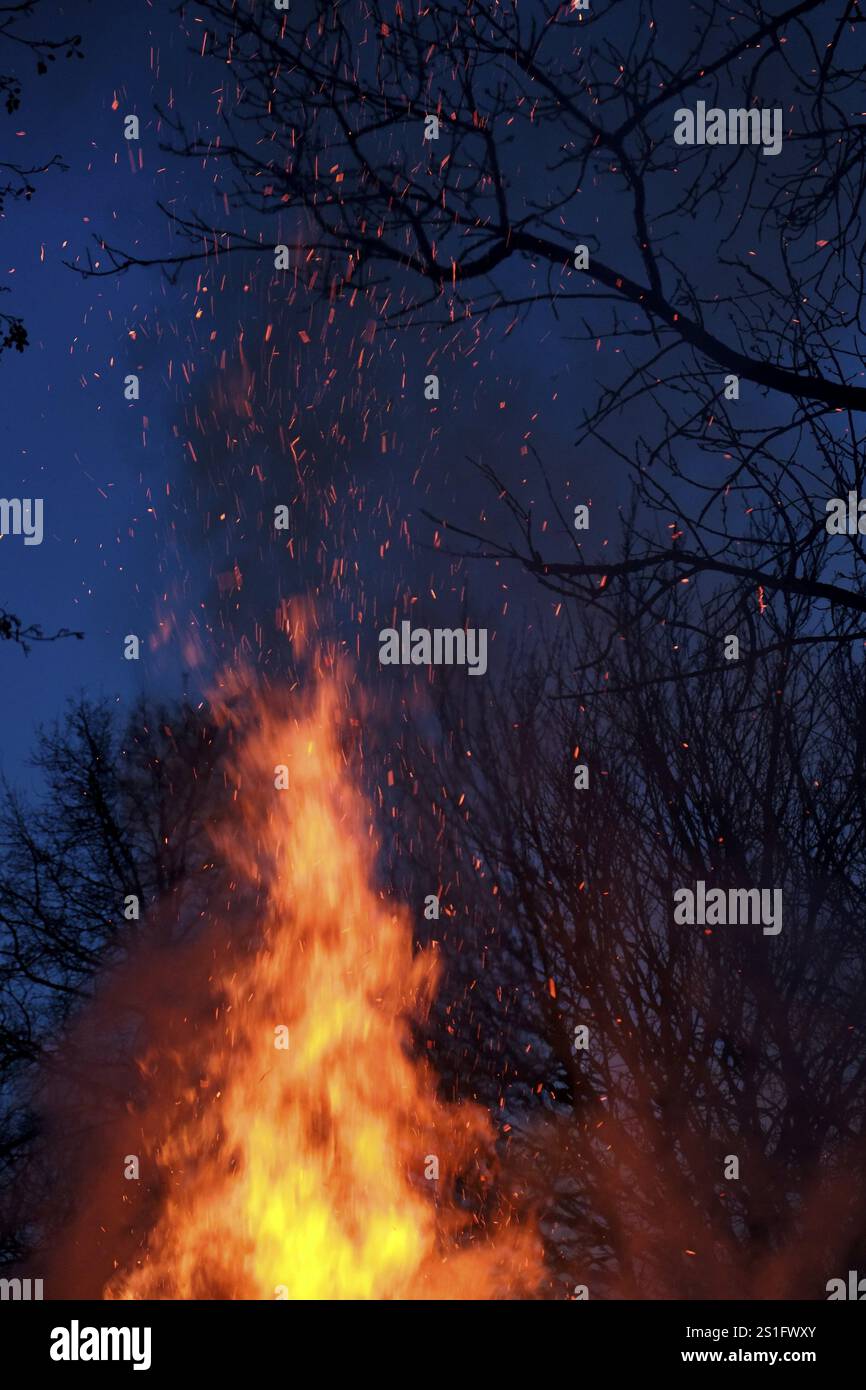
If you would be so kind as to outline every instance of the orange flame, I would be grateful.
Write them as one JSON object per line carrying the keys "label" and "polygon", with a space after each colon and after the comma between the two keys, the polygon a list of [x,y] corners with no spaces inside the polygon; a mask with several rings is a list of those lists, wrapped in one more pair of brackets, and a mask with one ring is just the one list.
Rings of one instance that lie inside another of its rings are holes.
{"label": "orange flame", "polygon": [[[478,1106],[441,1103],[429,1068],[411,1057],[408,1017],[427,1006],[439,971],[429,952],[414,954],[408,912],[384,900],[371,881],[376,848],[369,809],[353,783],[340,742],[339,678],[320,674],[312,701],[293,693],[294,712],[279,712],[236,679],[222,694],[218,713],[234,742],[237,821],[224,848],[240,883],[255,893],[261,911],[256,946],[228,979],[220,980],[204,1081],[191,1057],[179,1060],[185,1081],[170,1110],[145,1115],[144,1126],[164,1188],[158,1216],[135,1268],[118,1271],[104,1291],[107,1298],[401,1299],[510,1297],[532,1292],[541,1276],[537,1237],[502,1214],[482,1222],[459,1196],[461,1177],[489,1163],[493,1140],[489,1118]],[[280,765],[287,769],[288,789],[280,789]]]}

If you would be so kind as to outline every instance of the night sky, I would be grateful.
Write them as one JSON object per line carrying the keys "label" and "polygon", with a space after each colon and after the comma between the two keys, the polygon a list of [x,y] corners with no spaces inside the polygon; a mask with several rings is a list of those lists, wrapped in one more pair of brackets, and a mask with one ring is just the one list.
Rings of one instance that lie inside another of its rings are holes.
{"label": "night sky", "polygon": [[[422,506],[471,526],[492,499],[468,459],[485,457],[517,479],[529,475],[533,447],[562,481],[564,498],[577,476],[576,500],[593,500],[593,527],[613,519],[621,475],[574,451],[574,428],[581,391],[581,352],[544,307],[532,319],[533,352],[496,317],[483,324],[477,345],[443,355],[437,329],[389,334],[345,386],[344,366],[363,348],[367,312],[348,313],[333,327],[317,294],[287,293],[273,279],[272,256],[224,258],[218,273],[188,266],[173,286],[155,269],[86,280],[63,262],[83,260],[96,233],[145,257],[173,249],[158,199],[186,210],[212,207],[210,172],[161,152],[155,105],[181,108],[189,128],[214,123],[216,68],[193,57],[181,21],[165,7],[141,4],[48,6],[42,31],[81,33],[84,61],[60,57],[44,78],[23,64],[24,104],[3,126],[18,161],[36,163],[59,153],[69,170],[43,174],[30,204],[10,204],[4,225],[5,279],[31,338],[27,351],[3,357],[4,493],[45,498],[45,539],[39,548],[8,537],[2,547],[2,602],[25,622],[84,631],[84,638],[6,651],[7,722],[1,757],[7,776],[21,777],[37,724],[60,715],[67,700],[82,693],[130,702],[141,693],[178,694],[194,636],[201,668],[192,689],[248,635],[258,659],[271,643],[255,627],[269,624],[281,596],[323,582],[337,556],[347,565],[346,603],[375,598],[385,614],[403,585],[438,609],[464,601],[463,584],[429,550],[434,528],[419,514]],[[263,538],[257,507],[298,499],[292,554],[278,554]],[[507,579],[513,616],[515,575],[473,566],[469,600],[495,613]],[[437,353],[443,389],[438,407],[423,402],[422,379]],[[140,663],[121,660],[122,637],[132,631],[144,639]],[[123,376],[133,370],[141,376],[141,401],[123,400]],[[141,142],[123,139],[123,115],[140,115]],[[240,592],[225,579],[237,564],[243,578]],[[374,635],[368,623],[358,655],[369,653]],[[522,618],[535,622],[536,592]],[[334,483],[336,506],[321,496]],[[357,622],[345,607],[335,621]]]}
{"label": "night sky", "polygon": [[[133,696],[156,672],[120,660],[120,637],[128,631],[149,632],[160,579],[158,536],[153,512],[177,464],[166,443],[173,402],[163,389],[152,391],[158,359],[152,347],[131,340],[142,317],[151,317],[160,299],[160,285],[141,276],[89,283],[62,265],[86,243],[94,227],[113,226],[121,208],[133,235],[160,237],[163,222],[153,203],[167,176],[156,172],[158,161],[145,155],[143,171],[133,170],[114,100],[127,92],[129,104],[144,112],[155,90],[156,66],[183,73],[183,51],[154,30],[152,6],[111,7],[81,4],[48,8],[46,31],[81,32],[85,61],[59,59],[47,76],[36,79],[30,62],[20,69],[25,84],[22,108],[4,121],[4,140],[19,161],[36,163],[59,152],[69,169],[45,174],[31,203],[10,206],[4,225],[4,268],[16,310],[24,317],[32,345],[22,354],[6,353],[3,363],[4,492],[8,495],[42,495],[45,500],[45,539],[40,547],[26,547],[10,536],[1,549],[3,602],[27,622],[38,622],[47,633],[63,627],[85,631],[85,640],[34,645],[28,657],[10,649],[6,681],[7,734],[3,749],[6,772],[18,772],[38,722],[59,715],[66,699],[79,693]],[[139,365],[149,370],[147,398],[138,406],[123,401],[121,374]]]}

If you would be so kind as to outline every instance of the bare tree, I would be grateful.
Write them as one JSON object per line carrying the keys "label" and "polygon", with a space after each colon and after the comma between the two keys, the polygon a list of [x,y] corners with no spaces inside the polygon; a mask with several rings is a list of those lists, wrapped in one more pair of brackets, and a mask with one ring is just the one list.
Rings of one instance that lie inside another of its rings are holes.
{"label": "bare tree", "polygon": [[[675,650],[664,627],[650,640],[622,639],[611,657],[606,638],[566,624],[552,640],[518,654],[500,686],[445,682],[440,740],[408,715],[395,775],[401,798],[402,849],[417,854],[410,895],[441,891],[443,920],[429,925],[447,958],[451,1005],[440,1018],[436,1055],[455,1088],[481,1094],[507,1124],[503,1139],[535,1196],[553,1267],[566,1293],[582,1283],[599,1297],[824,1297],[826,1284],[866,1255],[866,1209],[859,1179],[866,1141],[866,1036],[859,1001],[866,983],[863,945],[866,742],[861,735],[866,699],[862,664],[850,649],[801,642],[809,604],[792,597],[774,631],[775,658],[741,662],[724,678],[712,671],[706,652]],[[683,926],[674,922],[674,892],[699,880],[710,886],[781,888],[784,918],[778,935],[765,935],[759,925]],[[599,664],[609,693],[576,700],[572,664],[588,667]],[[701,668],[690,682],[671,678],[681,663]],[[574,767],[589,767],[589,789],[575,790]],[[639,608],[644,598],[638,581],[624,602]]]}
{"label": "bare tree", "polygon": [[[644,0],[637,7],[599,0],[587,12],[570,3],[506,4],[456,0],[420,8],[395,3],[303,4],[279,15],[260,3],[202,0],[193,6],[196,47],[227,73],[218,126],[191,135],[180,112],[161,113],[177,153],[214,169],[222,216],[166,209],[182,248],[170,257],[141,258],[99,238],[100,254],[77,265],[87,275],[112,274],[153,263],[176,275],[186,263],[263,254],[284,242],[335,304],[362,291],[382,322],[440,326],[449,342],[466,349],[494,313],[508,333],[543,304],[569,335],[585,381],[599,388],[579,419],[578,450],[633,477],[622,553],[589,554],[573,530],[560,485],[548,477],[543,540],[530,508],[481,460],[517,526],[504,538],[499,519],[474,535],[476,553],[521,563],[552,590],[607,610],[620,583],[645,575],[645,603],[636,621],[655,621],[671,585],[704,579],[718,596],[718,619],[786,593],[814,600],[810,640],[852,642],[865,635],[860,536],[827,537],[825,503],[862,487],[862,222],[864,134],[860,96],[861,0],[718,4],[706,0],[670,11]],[[681,146],[674,142],[675,113],[698,102],[733,109],[775,108],[784,122],[783,148],[775,158],[751,144]],[[578,244],[589,252],[588,268],[576,269]],[[566,553],[553,554],[559,522]]]}
{"label": "bare tree", "polygon": [[0,640],[15,642],[26,654],[30,649],[31,644],[35,642],[53,641],[67,637],[74,637],[80,640],[85,636],[82,632],[63,628],[49,634],[44,633],[41,626],[37,624],[24,624],[18,616],[4,609],[0,609]]}
{"label": "bare tree", "polygon": [[[38,1064],[52,1055],[67,1023],[91,999],[98,972],[119,961],[144,931],[155,948],[181,944],[200,922],[204,904],[218,876],[209,853],[206,827],[219,813],[219,782],[212,778],[220,744],[204,713],[183,704],[172,709],[139,706],[123,734],[109,706],[80,703],[70,708],[67,718],[42,737],[33,763],[45,787],[41,798],[24,799],[10,787],[4,787],[0,821],[0,1190],[0,1258],[20,1258],[34,1232],[21,1229],[25,1192],[50,1192],[59,1175],[32,1161],[38,1129],[32,1088]],[[70,1115],[69,1139],[73,1140],[76,1120]]]}

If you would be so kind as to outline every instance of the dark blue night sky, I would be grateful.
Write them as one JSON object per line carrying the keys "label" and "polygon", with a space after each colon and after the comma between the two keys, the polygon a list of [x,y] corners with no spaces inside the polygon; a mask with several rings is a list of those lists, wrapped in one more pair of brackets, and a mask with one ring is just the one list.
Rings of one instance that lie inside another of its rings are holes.
{"label": "dark blue night sky", "polygon": [[[42,546],[25,548],[17,538],[7,537],[1,552],[3,601],[26,622],[38,622],[47,633],[65,627],[86,632],[85,640],[33,645],[28,658],[10,649],[6,683],[7,736],[3,747],[6,772],[18,772],[37,722],[58,716],[66,698],[83,691],[131,697],[150,679],[142,666],[120,661],[119,637],[128,631],[149,632],[160,579],[156,518],[176,463],[166,439],[173,403],[163,389],[153,390],[157,354],[130,336],[160,303],[159,283],[141,276],[89,283],[62,265],[85,246],[92,231],[122,222],[136,236],[160,238],[165,226],[153,203],[169,183],[152,151],[143,149],[143,170],[133,169],[114,100],[148,118],[159,65],[165,82],[184,80],[185,58],[166,21],[161,35],[153,23],[158,10],[148,6],[78,5],[52,7],[36,22],[55,32],[81,31],[85,61],[59,59],[47,76],[37,78],[25,65],[23,107],[3,122],[3,146],[19,161],[35,164],[58,152],[69,168],[41,176],[32,203],[11,205],[4,223],[4,267],[15,310],[25,318],[31,344],[23,354],[6,353],[3,363],[3,484],[6,495],[42,495],[45,500],[45,537]],[[140,407],[122,400],[123,372],[146,362],[148,384]]]}
{"label": "dark blue night sky", "polygon": [[[432,540],[432,528],[418,509],[449,510],[468,525],[491,497],[479,486],[469,459],[485,456],[527,475],[530,443],[564,482],[579,473],[578,497],[594,499],[598,521],[611,520],[617,498],[617,471],[574,456],[574,427],[581,390],[577,351],[544,307],[533,317],[534,352],[496,320],[484,328],[477,352],[454,354],[435,423],[418,411],[419,384],[437,335],[406,332],[370,365],[350,407],[320,386],[327,370],[299,335],[324,313],[313,298],[283,307],[261,287],[269,269],[227,258],[218,303],[196,291],[198,270],[188,267],[173,286],[154,268],[107,279],[84,279],[63,263],[85,258],[94,232],[145,257],[172,249],[158,199],[186,210],[209,207],[210,179],[192,163],[161,154],[154,106],[180,105],[187,123],[212,120],[214,68],[195,59],[178,18],[165,7],[141,5],[48,7],[52,30],[80,29],[85,60],[60,58],[46,77],[29,76],[26,66],[23,107],[2,128],[16,158],[35,163],[59,153],[69,168],[41,176],[32,203],[10,205],[3,231],[7,280],[31,340],[24,354],[7,353],[2,366],[5,493],[45,498],[45,540],[39,548],[8,537],[1,550],[3,603],[26,622],[84,631],[86,638],[5,651],[8,723],[2,762],[8,774],[19,775],[37,723],[59,716],[67,698],[83,693],[129,701],[142,692],[177,693],[185,663],[178,638],[191,618],[209,628],[207,666],[228,654],[242,630],[306,580],[284,566],[279,577],[241,522],[224,541],[218,534],[223,502],[240,494],[215,482],[227,469],[216,439],[201,476],[193,477],[184,416],[212,390],[237,391],[239,335],[254,363],[269,321],[279,346],[259,436],[241,445],[242,471],[248,476],[259,453],[278,479],[285,462],[273,438],[288,415],[301,419],[300,436],[320,440],[312,475],[326,486],[332,466],[348,487],[358,484],[380,519],[346,540],[344,552],[365,591],[392,595],[401,581],[428,591],[433,570],[439,601],[452,583],[425,551],[411,553],[397,542],[381,556],[381,539],[409,521],[412,546]],[[249,604],[245,618],[213,619],[220,575],[240,563]],[[475,566],[471,593],[496,604],[502,580]],[[130,631],[142,636],[147,656],[138,664],[121,660],[121,638]],[[124,402],[122,376],[135,369],[141,375],[141,401]],[[141,118],[141,142],[124,141],[122,117],[133,111]],[[170,639],[146,650],[170,610],[178,626]],[[336,417],[345,430],[339,445],[326,439]],[[336,361],[349,351],[347,329],[337,343]],[[184,363],[198,374],[195,382],[184,380]]]}

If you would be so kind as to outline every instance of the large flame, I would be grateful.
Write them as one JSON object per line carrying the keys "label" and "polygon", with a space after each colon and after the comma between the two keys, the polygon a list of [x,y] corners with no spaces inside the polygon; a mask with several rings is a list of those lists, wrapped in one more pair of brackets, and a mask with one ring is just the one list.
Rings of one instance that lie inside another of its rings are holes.
{"label": "large flame", "polygon": [[[400,1299],[509,1297],[531,1292],[540,1275],[535,1236],[506,1218],[502,1201],[483,1219],[463,1194],[466,1173],[482,1174],[494,1150],[490,1122],[479,1106],[441,1103],[430,1068],[412,1058],[408,1017],[422,1010],[436,984],[437,968],[429,952],[414,953],[408,912],[385,899],[372,883],[376,848],[369,809],[353,782],[340,738],[339,676],[319,673],[315,694],[304,709],[296,691],[294,712],[275,712],[270,699],[251,697],[238,681],[222,693],[221,710],[235,745],[236,821],[227,850],[240,883],[254,890],[261,908],[257,946],[228,979],[219,980],[205,1083],[196,1072],[201,1052],[185,1066],[183,1092],[144,1117],[143,1132],[164,1188],[157,1217],[133,1269],[119,1270],[104,1292],[110,1298]],[[277,789],[279,765],[288,768],[288,789]]]}

